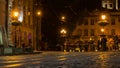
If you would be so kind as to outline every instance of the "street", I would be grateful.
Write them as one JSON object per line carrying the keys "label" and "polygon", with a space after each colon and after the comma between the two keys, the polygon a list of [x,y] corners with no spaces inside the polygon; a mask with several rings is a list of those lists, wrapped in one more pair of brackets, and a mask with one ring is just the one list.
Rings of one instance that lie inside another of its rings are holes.
{"label": "street", "polygon": [[120,52],[63,52],[45,51],[47,52],[43,52],[39,54],[22,55],[8,56],[0,56],[0,68],[120,68]]}

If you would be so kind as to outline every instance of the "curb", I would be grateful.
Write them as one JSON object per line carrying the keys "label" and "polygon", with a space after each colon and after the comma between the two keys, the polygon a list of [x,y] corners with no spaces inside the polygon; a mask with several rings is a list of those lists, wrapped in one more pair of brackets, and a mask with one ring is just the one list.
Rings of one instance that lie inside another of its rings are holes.
{"label": "curb", "polygon": [[24,55],[37,54],[41,54],[43,52],[24,52],[24,53],[12,54],[6,54],[0,55],[1,56],[11,56],[20,55]]}

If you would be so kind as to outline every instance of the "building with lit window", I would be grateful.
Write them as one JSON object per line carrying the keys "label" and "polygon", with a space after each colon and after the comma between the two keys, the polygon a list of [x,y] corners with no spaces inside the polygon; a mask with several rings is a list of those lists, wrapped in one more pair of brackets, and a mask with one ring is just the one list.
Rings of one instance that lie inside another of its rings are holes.
{"label": "building with lit window", "polygon": [[7,8],[6,10],[7,6],[7,0],[0,0],[0,47],[3,47],[3,44],[5,48],[6,47],[8,43],[7,42],[6,38],[7,38],[6,32],[7,28],[6,30],[7,24],[6,25],[7,21]]}
{"label": "building with lit window", "polygon": [[120,12],[118,11],[102,11],[96,10],[92,12],[91,12],[84,13],[88,15],[85,15],[81,18],[83,19],[78,22],[80,23],[77,23],[76,27],[73,33],[73,36],[77,36],[81,38],[81,39],[88,40],[91,38],[94,39],[98,39],[98,38],[102,33],[103,35],[103,32],[101,30],[102,28],[103,27],[98,24],[100,20],[100,15],[104,14],[105,16],[106,14],[107,20],[107,21],[109,24],[105,26],[104,25],[104,34],[107,36],[119,35],[120,37],[120,30],[119,32],[120,26],[119,28],[120,22]]}
{"label": "building with lit window", "polygon": [[[38,21],[40,17],[38,13],[37,15],[38,11],[39,9],[40,11],[40,7],[38,7],[39,5],[38,6],[39,1],[35,0],[8,0],[8,24],[7,23],[8,27],[7,26],[8,30],[8,34],[9,44],[10,46],[14,46],[18,48],[18,47],[23,48],[25,47],[29,47],[35,50],[37,49],[35,48],[38,48],[36,40],[38,40],[36,35],[36,34],[41,32],[38,31],[37,33],[38,28],[40,31],[41,26],[39,26],[40,24],[39,22],[41,21]],[[18,12],[18,16],[17,19],[14,19],[14,15],[13,17],[14,12]],[[21,23],[18,25],[12,25],[16,23]],[[41,34],[39,34],[40,36],[41,38]]]}
{"label": "building with lit window", "polygon": [[[120,13],[118,5],[118,0],[104,0],[100,1],[102,2],[102,9],[98,9],[94,10],[91,12],[86,10],[84,11],[83,12],[78,23],[77,24],[75,30],[74,30],[72,35],[75,37],[77,37],[77,41],[83,39],[81,40],[86,40],[88,41],[92,39],[97,41],[99,39],[100,35],[104,34],[108,37],[111,36],[116,35],[120,36],[120,26],[119,28],[120,22]],[[104,26],[104,30],[103,27],[99,25],[100,20],[101,21],[100,17],[102,16],[100,15],[106,15],[107,20],[108,24],[109,25]]]}

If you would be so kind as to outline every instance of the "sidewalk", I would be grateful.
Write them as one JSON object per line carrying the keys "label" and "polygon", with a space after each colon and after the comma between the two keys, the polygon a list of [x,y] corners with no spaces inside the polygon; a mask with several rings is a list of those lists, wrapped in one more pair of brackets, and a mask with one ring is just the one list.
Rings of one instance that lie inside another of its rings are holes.
{"label": "sidewalk", "polygon": [[28,49],[29,50],[25,50],[21,48],[0,48],[0,56],[10,56],[17,55],[21,55],[34,54],[39,54],[43,52],[41,51],[35,51]]}

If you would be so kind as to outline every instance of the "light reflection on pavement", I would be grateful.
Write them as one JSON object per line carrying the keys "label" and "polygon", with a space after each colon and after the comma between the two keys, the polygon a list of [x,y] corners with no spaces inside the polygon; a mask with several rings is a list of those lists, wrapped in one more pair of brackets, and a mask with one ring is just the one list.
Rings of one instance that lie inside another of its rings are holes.
{"label": "light reflection on pavement", "polygon": [[11,56],[0,56],[0,68],[120,68],[120,52],[44,52],[40,54],[21,55]]}

